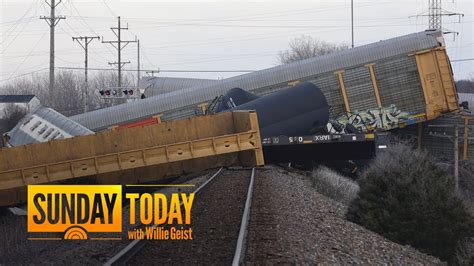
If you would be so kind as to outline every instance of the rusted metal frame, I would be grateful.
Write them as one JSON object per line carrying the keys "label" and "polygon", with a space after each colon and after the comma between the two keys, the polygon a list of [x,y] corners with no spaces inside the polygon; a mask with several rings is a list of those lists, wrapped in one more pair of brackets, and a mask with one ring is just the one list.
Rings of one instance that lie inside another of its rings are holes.
{"label": "rusted metal frame", "polygon": [[[29,167],[21,168],[0,172],[0,174],[6,173],[17,172],[15,171],[25,170],[43,167],[47,165],[51,166],[65,164],[63,163],[76,162],[91,159],[107,157],[112,156],[119,154],[121,155],[126,153],[144,151],[170,146],[186,144],[190,142],[188,141],[184,142],[180,142],[166,145],[162,145],[138,149],[129,150],[115,153],[111,153],[102,155],[85,157],[83,158],[64,161],[52,163],[38,165]],[[232,134],[224,135],[216,137],[204,138],[191,141],[192,142],[211,140],[229,137],[239,135],[256,133],[256,130],[249,130],[249,131]]]}
{"label": "rusted metal frame", "polygon": [[[47,178],[48,182],[51,181],[49,167],[56,165],[68,164],[71,174],[72,178],[80,177],[75,174],[74,167],[73,163],[86,160],[94,160],[95,168],[95,173],[98,174],[100,173],[100,165],[98,159],[112,156],[116,156],[119,169],[123,169],[120,158],[120,156],[127,153],[136,152],[142,152],[144,158],[144,163],[146,166],[146,151],[165,147],[167,162],[170,162],[169,151],[168,147],[178,145],[187,144],[195,142],[200,141],[212,140],[213,151],[215,151],[211,155],[215,155],[219,154],[217,150],[216,139],[226,138],[230,136],[237,136],[238,151],[242,151],[240,135],[247,134],[255,134],[258,132],[255,130],[251,130],[249,131],[209,138],[200,139],[193,141],[189,141],[177,143],[174,143],[170,145],[163,145],[145,148],[143,149],[137,149],[115,153],[112,153],[103,155],[87,157],[72,160],[40,165],[30,167],[22,168],[0,172],[0,176],[6,173],[13,173],[19,171],[24,185],[28,185],[24,172],[27,170],[39,168],[46,168]],[[63,180],[70,178],[60,179]],[[194,154],[192,157],[194,158]]]}
{"label": "rusted metal frame", "polygon": [[347,113],[350,113],[351,111],[348,98],[347,92],[344,81],[343,76],[344,70],[340,70],[333,73],[337,75],[343,100],[344,104],[345,110]]}
{"label": "rusted metal frame", "polygon": [[375,98],[377,103],[377,105],[380,109],[382,107],[381,96],[380,98],[380,93],[375,75],[374,67],[374,63],[369,64],[365,65],[369,70],[370,75],[374,91]]}

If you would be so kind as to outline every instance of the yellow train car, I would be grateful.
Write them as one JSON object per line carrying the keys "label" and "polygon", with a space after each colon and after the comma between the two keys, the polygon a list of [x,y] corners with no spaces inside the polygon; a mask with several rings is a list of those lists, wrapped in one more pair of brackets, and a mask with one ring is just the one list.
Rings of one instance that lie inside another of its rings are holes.
{"label": "yellow train car", "polygon": [[256,166],[264,164],[257,117],[255,112],[228,112],[211,116],[197,117],[139,127],[127,128],[71,138],[9,148],[0,148],[0,207],[20,203],[26,199],[26,185],[63,182],[73,182],[78,178],[86,178],[90,184],[129,184],[149,182],[169,177],[199,172],[206,169],[224,166],[239,165]]}

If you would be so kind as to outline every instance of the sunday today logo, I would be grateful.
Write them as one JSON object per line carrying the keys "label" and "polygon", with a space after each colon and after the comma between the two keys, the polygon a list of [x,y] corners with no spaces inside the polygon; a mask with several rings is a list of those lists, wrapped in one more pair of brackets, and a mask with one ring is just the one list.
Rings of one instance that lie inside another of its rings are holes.
{"label": "sunday today logo", "polygon": [[[28,231],[30,240],[58,240],[62,239],[75,240],[89,239],[94,240],[122,240],[122,185],[28,185]],[[194,193],[172,193],[168,199],[167,195],[160,193],[126,193],[125,198],[130,209],[129,222],[132,229],[127,232],[128,239],[171,240],[192,240],[191,215],[192,206],[194,199]],[[50,237],[36,237],[37,233],[52,233]],[[113,237],[109,234],[105,238],[103,233],[111,233]],[[62,237],[58,237],[58,233],[62,233]]]}

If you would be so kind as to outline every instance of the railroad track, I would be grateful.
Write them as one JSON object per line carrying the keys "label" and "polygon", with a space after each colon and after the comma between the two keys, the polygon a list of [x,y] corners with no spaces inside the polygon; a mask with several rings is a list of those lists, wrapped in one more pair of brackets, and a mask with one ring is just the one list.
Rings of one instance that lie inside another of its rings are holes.
{"label": "railroad track", "polygon": [[158,263],[175,263],[180,264],[189,263],[212,264],[230,264],[237,265],[243,262],[245,255],[245,244],[254,184],[255,168],[248,170],[241,169],[225,170],[221,168],[204,183],[194,191],[195,195],[192,217],[193,240],[182,241],[172,240],[165,241],[149,240],[134,240],[105,263],[105,265],[141,264]]}

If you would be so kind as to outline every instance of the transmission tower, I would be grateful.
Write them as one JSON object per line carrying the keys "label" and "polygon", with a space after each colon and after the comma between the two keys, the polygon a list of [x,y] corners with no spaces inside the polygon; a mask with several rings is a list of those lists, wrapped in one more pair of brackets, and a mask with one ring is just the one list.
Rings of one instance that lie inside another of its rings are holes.
{"label": "transmission tower", "polygon": [[459,20],[460,23],[461,19],[464,15],[465,14],[448,11],[442,8],[442,0],[428,0],[429,2],[428,14],[426,14],[426,11],[416,16],[427,16],[428,18],[428,29],[435,29],[443,31],[444,34],[448,34],[453,33],[457,35],[458,35],[458,32],[457,32],[444,28],[442,24],[442,18],[446,16],[456,16],[460,19]]}
{"label": "transmission tower", "polygon": [[131,41],[123,41],[121,38],[121,30],[128,30],[128,26],[126,27],[121,27],[120,15],[119,17],[118,15],[118,26],[116,27],[111,27],[112,32],[116,35],[117,39],[116,41],[103,41],[102,39],[102,43],[110,43],[113,47],[117,49],[118,53],[118,61],[116,62],[109,62],[109,65],[117,65],[118,71],[118,87],[122,87],[121,84],[122,84],[121,75],[121,70],[124,65],[128,63],[130,63],[130,61],[122,62],[121,56],[121,52],[123,48],[124,48],[130,43],[137,42],[137,38],[135,36],[135,40]]}
{"label": "transmission tower", "polygon": [[51,9],[50,16],[48,17],[44,16],[40,16],[40,19],[44,19],[48,24],[50,27],[50,55],[49,88],[49,93],[52,93],[54,90],[54,63],[55,65],[54,58],[54,54],[55,34],[54,36],[55,31],[55,27],[59,22],[61,19],[65,19],[67,17],[61,16],[56,16],[55,13],[55,9],[62,1],[63,0],[59,0],[59,2],[55,3],[55,0],[50,0],[50,3],[46,0],[44,1],[49,5]]}
{"label": "transmission tower", "polygon": [[72,37],[72,41],[77,41],[82,48],[84,49],[85,53],[85,80],[85,91],[84,108],[84,112],[88,111],[88,61],[88,47],[89,43],[93,41],[95,39],[100,39],[99,37],[81,36],[79,37]]}
{"label": "transmission tower", "polygon": [[429,29],[442,29],[442,13],[441,0],[429,0],[429,25]]}

